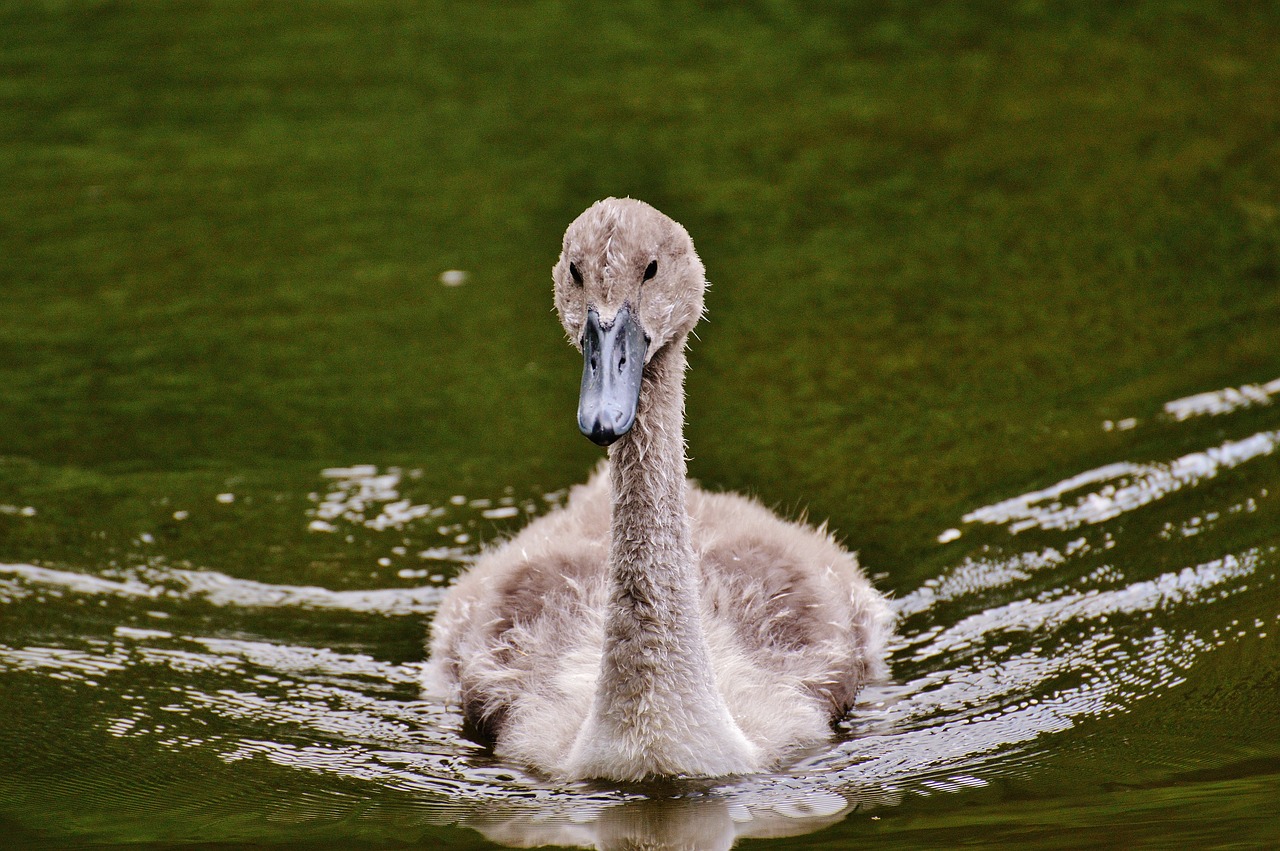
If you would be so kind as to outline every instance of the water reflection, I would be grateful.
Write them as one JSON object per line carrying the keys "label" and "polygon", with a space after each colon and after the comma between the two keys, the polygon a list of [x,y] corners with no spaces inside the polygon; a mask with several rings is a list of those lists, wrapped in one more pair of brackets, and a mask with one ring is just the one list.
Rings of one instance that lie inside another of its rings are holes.
{"label": "water reflection", "polygon": [[[1087,722],[1118,716],[1177,687],[1204,658],[1236,642],[1276,634],[1274,495],[1242,472],[1274,454],[1280,431],[1263,431],[1165,461],[1111,463],[966,514],[963,522],[1004,530],[1002,539],[956,552],[955,562],[894,602],[902,622],[893,651],[894,682],[867,689],[836,743],[775,774],[675,788],[624,789],[555,784],[496,761],[463,733],[458,711],[419,695],[420,661],[391,661],[376,640],[364,648],[336,646],[331,638],[399,623],[416,639],[441,598],[444,573],[419,587],[343,590],[265,583],[151,558],[136,566],[94,569],[28,564],[0,565],[0,679],[12,694],[37,694],[56,685],[60,700],[86,708],[78,723],[100,740],[125,744],[148,760],[198,753],[229,767],[268,766],[308,779],[300,799],[232,800],[220,791],[200,803],[208,824],[249,807],[289,809],[291,819],[381,818],[390,837],[411,823],[447,822],[475,828],[497,842],[517,846],[555,844],[602,848],[729,848],[740,838],[799,834],[903,799],[979,788],[1032,760],[1044,739]],[[317,534],[394,533],[427,523],[439,540],[416,555],[452,570],[475,554],[475,544],[460,540],[479,520],[542,512],[561,498],[453,497],[431,506],[402,495],[413,473],[362,466],[325,471],[306,522]],[[130,765],[101,762],[86,767],[77,806],[107,806],[135,781]],[[349,790],[352,783],[405,795],[411,807],[379,810]],[[0,736],[5,747],[27,734],[19,722]],[[1163,509],[1149,522],[1125,523],[1158,505]],[[1194,505],[1174,502],[1190,491],[1200,492]],[[1208,411],[1208,402],[1176,408]]]}
{"label": "water reflection", "polygon": [[774,838],[806,834],[836,823],[854,809],[841,795],[831,792],[814,792],[751,807],[716,795],[674,797],[652,796],[604,807],[585,806],[563,812],[546,813],[510,808],[467,817],[463,823],[476,829],[495,842],[515,847],[534,847],[549,845],[606,849],[670,849],[674,851],[714,851],[732,848],[739,838]]}

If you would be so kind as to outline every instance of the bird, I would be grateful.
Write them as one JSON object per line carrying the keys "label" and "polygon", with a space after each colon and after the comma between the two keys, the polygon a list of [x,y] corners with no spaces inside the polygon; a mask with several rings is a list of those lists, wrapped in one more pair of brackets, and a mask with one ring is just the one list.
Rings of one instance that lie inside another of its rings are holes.
{"label": "bird", "polygon": [[425,690],[457,702],[470,733],[491,745],[495,757],[555,779],[628,782],[766,773],[829,741],[863,685],[887,677],[886,645],[893,628],[890,605],[828,529],[782,518],[751,497],[705,490],[687,479],[684,380],[690,334],[704,313],[705,270],[686,228],[641,200],[610,197],[592,204],[569,225],[553,272],[555,309],[569,340],[584,355],[577,426],[608,454],[584,484],[572,488],[565,503],[484,552],[448,589],[432,621],[424,679]]}

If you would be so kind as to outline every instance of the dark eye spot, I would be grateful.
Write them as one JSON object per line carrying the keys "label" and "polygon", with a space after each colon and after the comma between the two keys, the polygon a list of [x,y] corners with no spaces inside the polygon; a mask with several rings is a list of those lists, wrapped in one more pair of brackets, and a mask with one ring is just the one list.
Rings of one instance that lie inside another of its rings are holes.
{"label": "dark eye spot", "polygon": [[570,263],[569,268],[570,273],[573,280],[578,286],[583,286],[583,278],[580,272],[574,263]]}
{"label": "dark eye spot", "polygon": [[657,270],[657,260],[652,260],[645,270],[643,280],[647,281],[655,277]]}

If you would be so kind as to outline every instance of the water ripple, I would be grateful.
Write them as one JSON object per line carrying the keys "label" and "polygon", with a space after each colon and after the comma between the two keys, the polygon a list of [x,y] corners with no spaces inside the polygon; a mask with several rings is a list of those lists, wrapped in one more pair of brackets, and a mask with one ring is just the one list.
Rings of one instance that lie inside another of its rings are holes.
{"label": "water ripple", "polygon": [[[465,735],[459,709],[419,695],[420,657],[396,662],[378,641],[338,650],[320,628],[294,636],[282,624],[324,622],[360,634],[376,631],[415,646],[442,596],[443,575],[420,587],[336,591],[316,586],[272,584],[150,560],[142,567],[93,569],[25,564],[0,565],[0,601],[7,629],[0,647],[0,679],[49,682],[84,712],[93,734],[153,759],[179,754],[208,756],[240,777],[269,769],[308,779],[288,796],[212,793],[203,805],[233,812],[264,808],[276,819],[386,818],[388,834],[401,837],[406,824],[448,822],[474,827],[499,843],[604,846],[682,841],[686,847],[727,848],[743,836],[784,836],[814,830],[857,811],[895,805],[905,798],[964,792],[1019,772],[1034,773],[1043,743],[1087,723],[1116,718],[1183,685],[1213,655],[1241,642],[1271,640],[1280,624],[1274,610],[1278,541],[1266,522],[1276,511],[1267,489],[1221,474],[1274,454],[1280,431],[1262,431],[1163,462],[1115,462],[970,512],[962,520],[1042,533],[1035,547],[976,546],[894,601],[901,627],[891,651],[896,680],[867,688],[836,742],[773,774],[668,787],[615,788],[556,783],[499,762]],[[410,501],[399,493],[410,472],[359,466],[324,471],[331,488],[307,517],[314,523],[382,531],[418,521],[438,522],[448,543],[423,555],[461,563],[475,556],[467,525],[534,509],[506,495],[496,500],[454,496],[434,506]],[[1268,403],[1274,383],[1171,401],[1165,410],[1176,421]],[[1116,518],[1212,480],[1192,509],[1177,515],[1171,499],[1155,523],[1127,527]],[[114,771],[98,797],[117,806],[133,786],[132,766],[102,764],[90,771]],[[408,796],[402,808],[370,806],[374,789]]]}
{"label": "water ripple", "polygon": [[199,599],[216,606],[232,606],[258,608],[293,608],[391,615],[427,615],[434,612],[444,592],[443,587],[427,585],[414,588],[335,591],[316,586],[297,586],[273,584],[237,578],[216,571],[155,567],[138,568],[133,576],[117,580],[78,572],[25,564],[0,564],[0,575],[5,574],[25,580],[26,590],[14,585],[12,595],[29,593],[32,587],[90,595],[108,595],[129,598],[169,598],[182,600]]}
{"label": "water ripple", "polygon": [[1229,388],[1201,393],[1167,402],[1163,405],[1163,412],[1174,420],[1179,422],[1198,416],[1218,416],[1248,407],[1271,404],[1273,396],[1280,395],[1280,377],[1264,384],[1250,384],[1235,388]]}
{"label": "water ripple", "polygon": [[[1098,524],[1153,502],[1186,487],[1193,486],[1249,461],[1272,454],[1280,442],[1280,431],[1264,431],[1240,440],[1231,440],[1199,452],[1190,453],[1168,463],[1146,463],[1120,462],[1109,464],[1069,477],[1052,486],[977,509],[964,515],[963,521],[1009,526],[1011,534],[1035,528],[1049,530],[1071,530],[1087,524]],[[1061,498],[1092,485],[1104,485],[1065,503]]]}

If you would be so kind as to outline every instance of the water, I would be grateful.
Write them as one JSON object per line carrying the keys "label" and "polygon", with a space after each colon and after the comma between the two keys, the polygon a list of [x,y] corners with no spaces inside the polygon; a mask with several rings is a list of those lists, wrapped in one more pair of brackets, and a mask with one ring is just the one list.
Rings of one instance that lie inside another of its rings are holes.
{"label": "water", "polygon": [[[7,722],[0,734],[6,819],[42,842],[276,841],[287,838],[382,842],[442,835],[461,842],[458,825],[473,828],[498,843],[616,847],[622,837],[652,836],[682,847],[729,847],[736,838],[799,835],[825,828],[834,837],[941,797],[929,814],[1020,788],[1045,790],[1073,784],[1074,762],[1106,759],[1113,783],[1135,786],[1206,765],[1259,773],[1271,795],[1280,758],[1266,729],[1274,730],[1280,511],[1280,430],[1257,427],[1280,416],[1275,383],[1168,402],[1152,422],[1126,421],[1124,430],[1164,429],[1212,441],[1191,453],[1136,462],[1120,459],[1067,475],[1057,483],[967,511],[939,534],[940,570],[894,598],[901,625],[892,650],[893,681],[866,689],[835,743],[777,774],[661,790],[556,785],[497,762],[462,734],[457,708],[419,698],[420,657],[399,645],[417,638],[448,582],[478,552],[477,532],[497,521],[523,522],[558,505],[564,493],[470,496],[423,493],[414,471],[361,465],[319,471],[294,525],[361,554],[384,572],[369,588],[341,590],[264,582],[169,560],[152,534],[142,533],[129,555],[108,563],[0,565],[0,679]],[[205,494],[203,511],[214,512],[246,497],[225,491]],[[5,505],[5,515],[34,521],[43,506]],[[176,523],[200,522],[194,507],[173,510]],[[1241,432],[1231,420],[1246,408],[1254,417]]]}
{"label": "water", "polygon": [[[652,833],[696,847],[842,848],[1280,846],[1280,662],[1276,575],[1280,529],[1280,18],[1266,4],[828,3],[523,4],[517,8],[445,2],[161,4],[17,1],[0,5],[0,764],[0,846],[47,848],[192,843],[319,848],[557,843],[614,847]],[[712,280],[688,375],[690,470],[706,487],[752,493],[785,515],[830,519],[900,612],[890,682],[868,689],[833,743],[776,775],[683,788],[560,787],[500,763],[462,734],[456,709],[421,699],[417,686],[427,625],[446,585],[488,542],[555,508],[600,458],[573,423],[581,365],[551,315],[549,273],[566,223],[607,194],[644,198],[688,227]]]}

